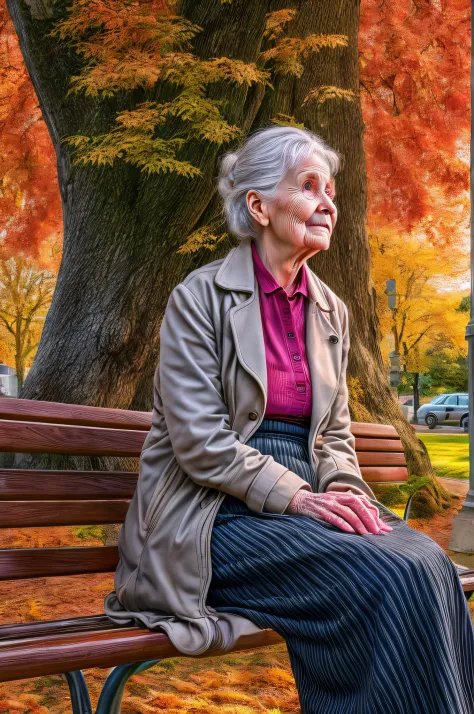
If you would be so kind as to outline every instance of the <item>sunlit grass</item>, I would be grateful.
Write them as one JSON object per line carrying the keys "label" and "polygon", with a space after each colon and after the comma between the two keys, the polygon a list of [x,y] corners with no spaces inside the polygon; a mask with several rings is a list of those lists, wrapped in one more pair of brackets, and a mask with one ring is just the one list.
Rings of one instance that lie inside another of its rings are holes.
{"label": "sunlit grass", "polygon": [[463,434],[458,435],[450,434],[443,435],[439,434],[434,434],[418,433],[417,436],[425,445],[427,449],[434,469],[438,477],[442,477],[460,479],[465,479],[469,478],[469,434]]}

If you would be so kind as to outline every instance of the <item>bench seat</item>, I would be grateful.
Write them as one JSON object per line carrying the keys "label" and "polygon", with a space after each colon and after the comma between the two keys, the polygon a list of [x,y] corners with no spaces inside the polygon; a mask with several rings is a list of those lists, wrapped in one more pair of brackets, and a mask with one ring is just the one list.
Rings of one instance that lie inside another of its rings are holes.
{"label": "bench seat", "polygon": [[[171,643],[165,633],[135,626],[125,627],[114,624],[103,614],[92,616],[19,624],[0,624],[0,682],[64,673],[71,693],[71,704],[74,714],[93,714],[89,694],[81,669],[111,668],[100,696],[95,714],[119,714],[124,685],[130,676],[155,664],[162,659],[183,656]],[[0,469],[0,525],[5,528],[106,525],[123,523],[137,484],[138,471],[94,470],[90,470]],[[151,424],[152,413],[16,399],[0,399],[0,451],[43,454],[66,454],[84,457],[109,456],[138,458]],[[15,547],[0,550],[0,581],[114,572],[120,559],[116,545],[90,546],[22,548]],[[403,446],[395,428],[389,425],[352,422],[351,427],[363,480],[371,484],[407,483],[408,473]],[[283,642],[283,637],[269,629],[239,639],[231,651],[241,651]],[[468,597],[474,590],[474,572],[457,565],[463,589]],[[222,653],[208,650],[201,657],[208,657]],[[319,437],[314,448],[322,444]]]}

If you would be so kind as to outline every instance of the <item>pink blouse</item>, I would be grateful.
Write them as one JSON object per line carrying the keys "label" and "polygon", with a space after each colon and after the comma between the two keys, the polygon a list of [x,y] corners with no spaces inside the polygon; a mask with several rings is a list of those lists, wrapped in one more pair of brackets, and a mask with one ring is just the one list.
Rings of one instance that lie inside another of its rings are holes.
{"label": "pink blouse", "polygon": [[254,241],[252,241],[252,251],[254,268],[259,288],[260,305],[267,366],[267,389],[268,397],[265,418],[278,418],[309,423],[311,415],[311,379],[306,355],[305,336],[305,300],[308,296],[306,266],[302,265],[288,294],[266,267],[259,256]]}

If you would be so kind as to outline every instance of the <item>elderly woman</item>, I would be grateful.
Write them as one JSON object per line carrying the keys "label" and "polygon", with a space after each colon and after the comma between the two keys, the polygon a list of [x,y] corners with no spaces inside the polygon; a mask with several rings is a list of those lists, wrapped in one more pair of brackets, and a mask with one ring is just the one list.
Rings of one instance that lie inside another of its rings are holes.
{"label": "elderly woman", "polygon": [[[221,162],[219,184],[229,228],[242,241],[224,257],[194,271],[172,290],[162,324],[160,362],[156,371],[152,427],[144,443],[137,487],[119,537],[120,562],[115,575],[115,590],[105,598],[105,611],[114,622],[163,629],[181,652],[189,655],[229,650],[240,636],[273,627],[286,641],[303,714],[472,714],[474,710],[474,633],[463,591],[454,565],[438,545],[379,503],[361,476],[350,428],[346,374],[349,346],[348,310],[344,302],[305,265],[308,258],[329,247],[338,214],[334,201],[334,180],[340,157],[317,136],[301,128],[272,126],[253,133],[237,151],[226,154]],[[322,448],[314,448],[317,435],[322,435]]]}

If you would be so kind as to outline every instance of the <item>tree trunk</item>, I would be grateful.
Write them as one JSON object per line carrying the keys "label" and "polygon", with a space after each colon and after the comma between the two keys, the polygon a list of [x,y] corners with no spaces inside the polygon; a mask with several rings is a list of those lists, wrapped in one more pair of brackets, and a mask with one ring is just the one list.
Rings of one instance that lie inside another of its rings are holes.
{"label": "tree trunk", "polygon": [[[124,163],[112,167],[72,166],[68,149],[59,139],[70,134],[92,134],[104,131],[111,127],[116,111],[130,106],[130,95],[104,101],[81,96],[65,97],[68,78],[78,70],[78,59],[72,52],[44,37],[56,16],[40,20],[31,17],[29,7],[18,0],[10,0],[9,6],[20,41],[21,48],[58,156],[58,173],[64,217],[64,241],[63,256],[53,300],[46,318],[39,350],[19,396],[26,398],[121,408],[152,409],[151,379],[158,359],[159,326],[172,288],[197,266],[217,256],[205,250],[198,255],[177,255],[176,250],[193,230],[215,193],[214,175],[218,150],[215,145],[189,142],[179,156],[202,169],[202,178],[188,179],[174,175],[145,176],[136,168]],[[201,57],[232,56],[255,61],[260,47],[268,4],[234,0],[232,5],[222,5],[214,0],[198,3],[183,3],[182,14],[208,28],[195,37],[194,52]],[[245,101],[249,89],[221,84],[210,89],[215,96],[229,99],[226,120],[240,126],[249,116]],[[166,100],[174,90],[160,84],[153,93],[134,91],[132,104],[148,99]],[[235,33],[237,24],[245,28],[245,32]]]}
{"label": "tree trunk", "polygon": [[[64,250],[54,297],[46,319],[38,352],[20,394],[22,398],[145,410],[152,409],[152,377],[158,361],[160,323],[172,288],[195,268],[226,253],[232,245],[221,243],[215,252],[201,251],[192,256],[175,254],[188,235],[218,212],[215,176],[218,151],[215,145],[188,142],[180,156],[202,169],[202,178],[188,179],[174,175],[145,176],[136,168],[124,163],[112,167],[72,166],[68,147],[60,142],[63,137],[74,134],[96,135],[112,127],[115,113],[147,99],[165,101],[176,91],[160,82],[152,93],[139,90],[105,100],[77,95],[66,97],[69,78],[80,70],[80,59],[66,44],[45,37],[54,22],[65,14],[68,3],[45,0],[7,0],[23,54],[57,153],[59,182],[64,216]],[[231,86],[223,82],[209,87],[209,96],[228,99],[225,118],[246,132],[267,124],[279,112],[294,116],[344,154],[346,162],[337,182],[340,215],[330,250],[322,252],[311,261],[314,269],[348,305],[350,314],[351,350],[348,375],[359,379],[363,392],[363,409],[372,420],[395,424],[405,446],[411,474],[434,475],[427,454],[392,395],[378,344],[370,271],[370,251],[365,227],[367,184],[363,145],[363,126],[360,101],[330,100],[318,107],[313,104],[302,107],[303,98],[316,86],[333,85],[358,92],[358,34],[359,0],[343,2],[336,13],[330,3],[313,0],[250,2],[238,0],[223,4],[217,0],[182,0],[177,12],[203,28],[193,41],[193,52],[203,58],[226,56],[252,62],[265,47],[263,36],[267,12],[290,7],[299,11],[288,32],[297,35],[340,33],[350,36],[348,49],[324,49],[306,59],[302,77],[275,76],[273,90]]]}

